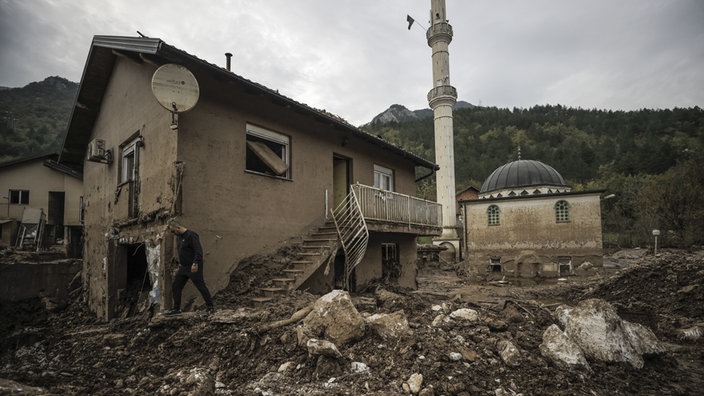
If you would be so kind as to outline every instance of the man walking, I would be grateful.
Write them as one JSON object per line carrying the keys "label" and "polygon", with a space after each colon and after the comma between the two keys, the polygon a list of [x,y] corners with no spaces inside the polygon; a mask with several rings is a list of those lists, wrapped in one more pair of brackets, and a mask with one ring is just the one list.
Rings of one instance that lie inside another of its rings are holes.
{"label": "man walking", "polygon": [[181,300],[182,290],[189,279],[191,280],[200,293],[206,304],[206,314],[210,314],[214,312],[214,308],[212,298],[203,278],[203,250],[199,240],[198,234],[180,224],[172,221],[169,225],[169,229],[176,237],[179,262],[179,266],[172,283],[173,307],[164,313],[166,315],[174,315],[180,313]]}

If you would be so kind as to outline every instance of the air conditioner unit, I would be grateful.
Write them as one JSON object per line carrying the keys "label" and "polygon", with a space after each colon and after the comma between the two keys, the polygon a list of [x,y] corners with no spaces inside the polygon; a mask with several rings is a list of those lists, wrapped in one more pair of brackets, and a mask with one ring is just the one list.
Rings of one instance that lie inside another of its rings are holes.
{"label": "air conditioner unit", "polygon": [[89,142],[88,147],[88,152],[87,159],[90,161],[102,163],[111,163],[112,159],[111,150],[105,148],[105,141],[102,139],[94,139]]}

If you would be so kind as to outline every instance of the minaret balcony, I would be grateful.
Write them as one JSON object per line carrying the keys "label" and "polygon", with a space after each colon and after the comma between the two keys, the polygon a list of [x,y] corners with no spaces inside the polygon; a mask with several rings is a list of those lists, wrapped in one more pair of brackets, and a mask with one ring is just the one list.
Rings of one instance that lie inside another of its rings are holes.
{"label": "minaret balcony", "polygon": [[433,43],[442,40],[446,41],[448,44],[452,41],[453,33],[452,26],[446,22],[440,22],[436,23],[433,23],[430,27],[426,32],[426,36],[428,43],[428,45],[432,47]]}
{"label": "minaret balcony", "polygon": [[434,108],[434,104],[438,104],[442,102],[447,101],[453,106],[456,102],[457,96],[457,92],[456,88],[450,85],[442,85],[434,88],[429,91],[427,95],[427,98],[431,108]]}

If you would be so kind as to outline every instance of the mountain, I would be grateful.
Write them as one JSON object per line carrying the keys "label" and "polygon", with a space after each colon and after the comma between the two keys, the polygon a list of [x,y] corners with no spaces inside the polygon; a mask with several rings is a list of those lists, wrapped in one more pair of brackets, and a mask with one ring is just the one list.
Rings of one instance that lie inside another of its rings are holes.
{"label": "mountain", "polygon": [[10,88],[0,89],[0,163],[30,156],[38,153],[57,152],[61,149],[63,139],[78,89],[78,84],[56,75],[39,82],[33,82],[21,88]]}
{"label": "mountain", "polygon": [[[404,106],[399,104],[393,104],[388,109],[374,117],[367,125],[372,125],[385,124],[393,122],[399,123],[420,120],[426,118],[432,117],[433,111],[428,108],[411,111]],[[458,101],[453,107],[454,110],[466,108],[473,108],[476,106],[464,101]]]}

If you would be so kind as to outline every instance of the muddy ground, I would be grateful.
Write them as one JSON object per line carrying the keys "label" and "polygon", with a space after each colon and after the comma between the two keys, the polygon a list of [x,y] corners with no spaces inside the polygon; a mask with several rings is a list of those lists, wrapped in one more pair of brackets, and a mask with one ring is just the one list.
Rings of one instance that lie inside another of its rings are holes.
{"label": "muddy ground", "polygon": [[[295,323],[261,331],[261,325],[288,318],[320,297],[300,291],[257,308],[251,304],[248,285],[253,281],[244,274],[234,274],[231,287],[215,296],[218,312],[211,317],[188,312],[174,318],[165,318],[145,308],[133,316],[99,324],[86,309],[79,292],[68,306],[47,311],[39,300],[8,304],[3,302],[0,349],[0,394],[65,395],[161,394],[172,395],[408,395],[403,386],[413,374],[423,374],[420,395],[697,395],[704,391],[704,252],[663,251],[657,257],[635,250],[608,257],[603,270],[596,270],[558,282],[550,281],[524,286],[511,282],[473,282],[457,276],[452,268],[425,264],[418,275],[419,289],[414,291],[385,288],[351,294],[357,308],[362,314],[389,313],[404,310],[413,334],[389,341],[369,331],[362,339],[339,348],[343,358],[310,357],[306,349],[297,345]],[[626,364],[589,361],[592,372],[556,368],[539,351],[544,329],[556,322],[552,312],[559,303],[573,304],[586,298],[602,298],[612,303],[624,319],[649,326],[668,348],[668,353],[646,359],[644,368],[637,370]],[[479,312],[481,320],[477,323],[432,326],[438,304],[446,309],[471,308]],[[497,342],[507,339],[519,348],[520,362],[516,367],[506,364],[499,355]],[[352,370],[353,362],[365,364],[368,370]]]}

